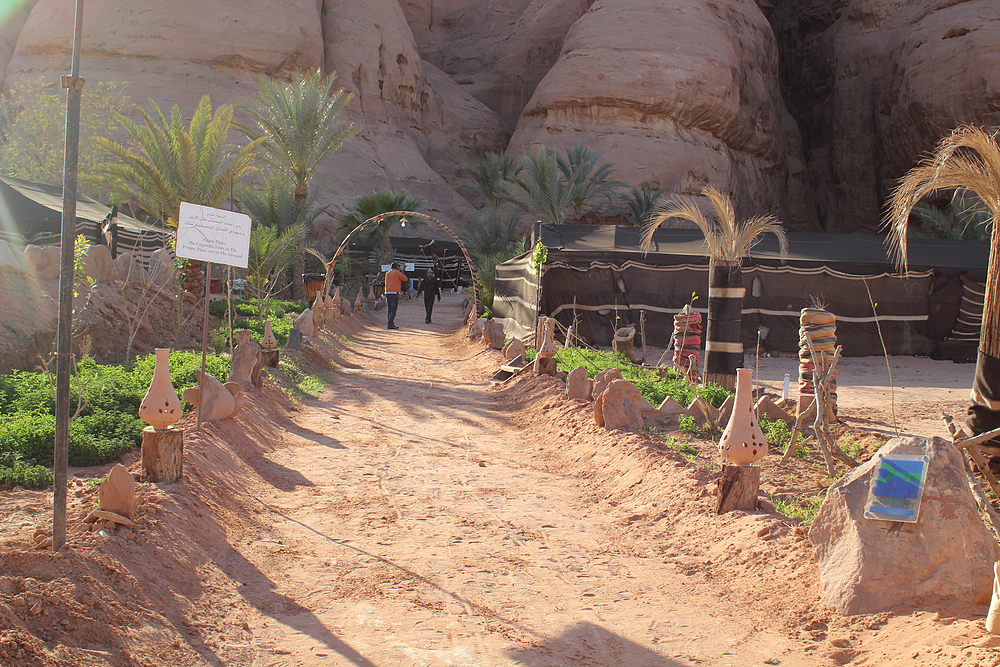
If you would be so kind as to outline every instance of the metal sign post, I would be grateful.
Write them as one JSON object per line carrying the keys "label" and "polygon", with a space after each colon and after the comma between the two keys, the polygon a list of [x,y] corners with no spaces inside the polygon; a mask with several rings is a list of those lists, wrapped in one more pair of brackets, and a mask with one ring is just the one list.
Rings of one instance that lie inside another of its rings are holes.
{"label": "metal sign post", "polygon": [[83,0],[77,0],[71,74],[62,78],[62,87],[67,89],[67,105],[65,139],[63,197],[61,228],[61,249],[57,341],[57,370],[55,408],[53,528],[52,550],[57,552],[64,546],[66,539],[66,504],[70,407],[71,336],[74,272],[74,250],[76,234],[76,197],[81,100],[84,81],[80,76],[80,55],[82,35]]}

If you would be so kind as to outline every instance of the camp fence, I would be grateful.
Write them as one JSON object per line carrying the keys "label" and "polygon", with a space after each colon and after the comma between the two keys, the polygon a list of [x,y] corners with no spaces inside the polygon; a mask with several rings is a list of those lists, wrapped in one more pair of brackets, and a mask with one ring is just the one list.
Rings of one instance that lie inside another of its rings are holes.
{"label": "camp fence", "polygon": [[[884,346],[889,354],[929,354],[936,344],[946,344],[958,319],[964,285],[985,279],[989,253],[989,243],[909,239],[910,270],[905,276],[897,272],[879,236],[790,233],[787,261],[780,260],[776,238],[766,236],[743,263],[742,280],[747,293],[743,300],[741,336],[745,351],[754,351],[760,338],[761,351],[793,352],[798,349],[799,311],[817,299],[837,316],[837,337],[845,356],[882,355]],[[533,328],[536,314],[552,316],[566,327],[575,322],[580,337],[594,345],[610,346],[615,328],[628,324],[638,325],[642,311],[646,314],[647,345],[668,347],[673,330],[673,315],[690,303],[695,311],[707,315],[709,258],[700,231],[687,229],[659,229],[649,254],[640,252],[638,227],[542,225],[540,238],[549,251],[540,275],[535,274],[530,251],[498,266],[493,312],[509,336],[524,338]]]}
{"label": "camp fence", "polygon": [[[61,236],[62,186],[35,183],[0,175],[0,238],[20,248],[28,244],[39,245],[59,245]],[[146,267],[152,252],[170,245],[171,232],[119,213],[116,218],[117,254],[132,252]],[[93,244],[102,243],[102,226],[111,212],[110,208],[88,197],[77,194],[75,235],[83,235]]]}

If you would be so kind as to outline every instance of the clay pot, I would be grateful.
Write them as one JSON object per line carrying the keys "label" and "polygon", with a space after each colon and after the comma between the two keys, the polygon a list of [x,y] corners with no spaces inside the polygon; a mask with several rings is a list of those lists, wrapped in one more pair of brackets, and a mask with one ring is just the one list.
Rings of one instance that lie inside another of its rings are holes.
{"label": "clay pot", "polygon": [[759,425],[757,417],[754,411],[752,391],[753,369],[738,369],[736,392],[733,410],[728,424],[719,443],[719,453],[725,461],[733,465],[746,467],[766,456],[768,452],[768,443]]}
{"label": "clay pot", "polygon": [[546,358],[552,357],[556,354],[557,350],[554,343],[553,336],[556,321],[552,318],[546,318],[543,323],[543,341],[537,352],[537,357]]}
{"label": "clay pot", "polygon": [[173,387],[170,375],[169,364],[169,358],[170,348],[156,348],[154,372],[150,386],[140,405],[138,412],[138,417],[157,430],[164,430],[170,425],[180,420],[183,415],[181,402]]}
{"label": "clay pot", "polygon": [[264,333],[261,344],[261,348],[268,350],[276,349],[278,343],[272,331],[271,323],[268,319],[264,324]]}

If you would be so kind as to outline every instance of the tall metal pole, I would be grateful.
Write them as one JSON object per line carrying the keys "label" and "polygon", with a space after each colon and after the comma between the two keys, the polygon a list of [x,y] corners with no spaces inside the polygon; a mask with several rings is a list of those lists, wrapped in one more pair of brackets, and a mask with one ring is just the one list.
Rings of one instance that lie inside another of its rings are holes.
{"label": "tall metal pole", "polygon": [[64,546],[66,539],[66,506],[69,420],[70,414],[71,331],[73,307],[74,249],[76,234],[76,199],[81,100],[84,81],[80,76],[80,57],[82,34],[83,0],[76,0],[75,25],[71,74],[61,77],[62,87],[67,89],[63,198],[61,233],[61,255],[59,293],[57,350],[56,354],[57,370],[55,410],[56,419],[54,449],[53,550],[58,551]]}

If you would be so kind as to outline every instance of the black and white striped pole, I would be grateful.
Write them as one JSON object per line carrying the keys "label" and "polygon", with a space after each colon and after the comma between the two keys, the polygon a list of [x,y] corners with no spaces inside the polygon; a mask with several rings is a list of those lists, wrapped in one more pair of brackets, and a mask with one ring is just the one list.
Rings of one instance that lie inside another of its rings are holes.
{"label": "black and white striped pole", "polygon": [[743,347],[740,341],[742,306],[745,289],[742,283],[742,271],[739,262],[728,262],[715,260],[710,267],[710,277],[705,355],[704,382],[713,382],[732,392],[735,388],[736,380],[736,370],[742,366],[743,358]]}

